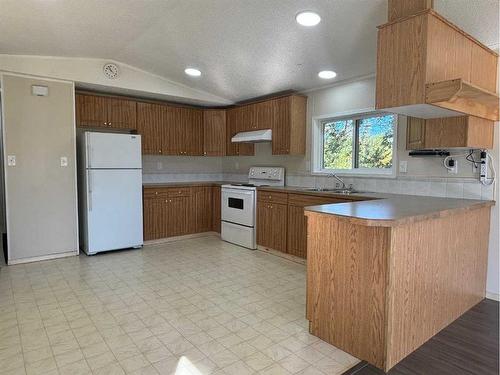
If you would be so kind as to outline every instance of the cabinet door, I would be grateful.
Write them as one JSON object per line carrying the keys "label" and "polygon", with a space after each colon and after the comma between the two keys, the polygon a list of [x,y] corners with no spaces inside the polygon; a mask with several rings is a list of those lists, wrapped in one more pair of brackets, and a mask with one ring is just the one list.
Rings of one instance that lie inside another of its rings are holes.
{"label": "cabinet door", "polygon": [[226,142],[226,110],[206,110],[203,112],[204,150],[204,156],[225,156]]}
{"label": "cabinet door", "polygon": [[144,154],[162,154],[162,107],[156,104],[142,103],[137,103],[137,128],[138,132],[141,136],[142,152]]}
{"label": "cabinet door", "polygon": [[406,148],[409,150],[421,149],[425,148],[425,121],[426,120],[412,117],[407,117],[407,131]]}
{"label": "cabinet door", "polygon": [[287,205],[281,204],[275,204],[262,201],[259,201],[257,205],[257,243],[262,246],[283,252],[286,252],[287,234]]}
{"label": "cabinet door", "polygon": [[332,198],[315,196],[298,194],[288,194],[288,217],[287,236],[288,240],[287,245],[287,253],[303,258],[307,258],[307,226],[306,217],[304,214],[304,207],[325,204],[330,204],[347,202],[350,200],[344,200],[336,198]]}
{"label": "cabinet door", "polygon": [[192,219],[191,208],[191,197],[176,197],[166,199],[167,221],[167,227],[166,229],[168,237],[180,236],[190,234],[192,226],[189,225]]}
{"label": "cabinet door", "polygon": [[194,187],[193,190],[193,201],[192,208],[194,219],[194,228],[193,232],[198,233],[207,232],[212,230],[212,187]]}
{"label": "cabinet door", "polygon": [[274,100],[269,100],[262,102],[254,104],[253,115],[253,130],[273,129],[274,125],[274,121],[275,109],[274,109],[276,101]]}
{"label": "cabinet door", "polygon": [[106,98],[108,109],[107,108],[108,122],[108,126],[112,128],[127,129],[137,129],[136,120],[136,101],[116,98]]}
{"label": "cabinet door", "polygon": [[183,142],[181,128],[181,112],[179,107],[175,107],[167,105],[164,106],[162,111],[163,115],[162,126],[163,124],[163,135],[162,139],[163,149],[163,153],[169,155],[181,155],[183,147]]}
{"label": "cabinet door", "polygon": [[188,109],[187,117],[186,119],[185,140],[187,141],[186,146],[186,154],[193,156],[199,156],[203,155],[203,111],[198,109]]}
{"label": "cabinet door", "polygon": [[234,156],[238,155],[239,150],[238,149],[238,144],[231,142],[231,138],[237,133],[237,127],[238,117],[239,113],[237,108],[232,108],[227,111],[227,120],[226,143],[226,156]]}
{"label": "cabinet door", "polygon": [[242,132],[256,130],[255,119],[255,105],[244,105],[246,106],[237,107],[236,110],[238,120],[236,124],[236,132]]}
{"label": "cabinet door", "polygon": [[221,190],[220,186],[214,186],[212,189],[212,230],[219,233],[221,232]]}
{"label": "cabinet door", "polygon": [[290,154],[290,130],[291,124],[290,117],[291,105],[290,96],[273,100],[274,104],[273,106],[274,110],[273,132],[272,143],[272,155],[285,154]]}
{"label": "cabinet door", "polygon": [[231,142],[231,138],[237,133],[242,131],[246,131],[249,129],[241,130],[244,128],[240,125],[245,118],[245,111],[239,107],[237,108],[233,108],[227,111],[227,122],[226,145],[226,156],[234,156],[238,155],[245,156],[254,156],[254,144],[246,143],[235,143]]}
{"label": "cabinet door", "polygon": [[76,94],[75,101],[76,106],[75,110],[76,114],[76,126],[81,127],[107,127],[107,106],[105,97],[83,94]]}
{"label": "cabinet door", "polygon": [[145,241],[158,239],[166,237],[166,221],[165,202],[165,198],[161,198],[153,196],[149,196],[145,193],[143,201],[143,219],[144,239]]}
{"label": "cabinet door", "polygon": [[306,218],[304,215],[304,207],[299,206],[288,205],[288,238],[287,251],[289,254],[297,256],[302,258],[306,258],[307,252],[306,253],[307,243],[307,229]]}

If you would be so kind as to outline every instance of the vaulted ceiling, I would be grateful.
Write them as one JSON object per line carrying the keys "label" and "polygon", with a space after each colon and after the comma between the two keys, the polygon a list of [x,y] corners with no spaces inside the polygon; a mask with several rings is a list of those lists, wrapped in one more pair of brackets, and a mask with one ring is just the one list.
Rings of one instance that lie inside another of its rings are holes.
{"label": "vaulted ceiling", "polygon": [[[235,101],[289,89],[304,90],[331,83],[317,77],[318,71],[328,69],[338,72],[337,81],[375,73],[376,49],[376,26],[386,21],[387,0],[106,0],[0,0],[0,53],[113,59],[162,76],[177,82]],[[487,45],[499,47],[499,0],[435,0],[435,9]],[[305,28],[295,23],[295,14],[302,10],[313,10],[321,15],[322,21],[317,27]],[[189,66],[200,68],[203,74],[198,78],[187,77],[183,69]]]}

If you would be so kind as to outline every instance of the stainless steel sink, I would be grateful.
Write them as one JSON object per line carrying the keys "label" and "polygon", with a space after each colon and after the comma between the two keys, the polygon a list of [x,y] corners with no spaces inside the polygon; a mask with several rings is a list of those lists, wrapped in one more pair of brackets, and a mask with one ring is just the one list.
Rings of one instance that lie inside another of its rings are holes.
{"label": "stainless steel sink", "polygon": [[346,189],[338,188],[306,188],[305,191],[318,192],[330,192],[340,194],[347,194],[345,195],[356,193],[365,193],[351,188]]}

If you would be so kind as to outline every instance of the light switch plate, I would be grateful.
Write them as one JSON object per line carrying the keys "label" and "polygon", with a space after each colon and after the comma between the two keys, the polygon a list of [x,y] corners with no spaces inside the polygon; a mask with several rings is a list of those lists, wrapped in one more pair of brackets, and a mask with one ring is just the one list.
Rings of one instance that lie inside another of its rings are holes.
{"label": "light switch plate", "polygon": [[68,165],[68,158],[66,156],[62,156],[60,159],[60,166],[63,167],[67,167]]}
{"label": "light switch plate", "polygon": [[8,158],[8,166],[16,166],[16,156],[14,155],[8,155],[7,160]]}
{"label": "light switch plate", "polygon": [[400,161],[399,166],[399,172],[402,173],[407,173],[407,166],[408,162],[406,161]]}

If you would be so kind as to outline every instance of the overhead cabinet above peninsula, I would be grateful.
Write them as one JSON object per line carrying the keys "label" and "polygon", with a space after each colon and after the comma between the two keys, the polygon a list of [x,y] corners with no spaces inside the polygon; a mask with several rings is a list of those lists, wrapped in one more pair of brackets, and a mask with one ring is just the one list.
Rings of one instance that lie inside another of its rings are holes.
{"label": "overhead cabinet above peninsula", "polygon": [[[427,5],[417,9],[401,7],[409,0],[394,0],[389,2],[389,23],[379,26],[378,41],[376,104],[377,109],[426,119],[470,115],[497,122],[499,118],[499,102],[496,90],[498,55],[431,9]],[[433,4],[428,1],[421,1],[422,4]]]}
{"label": "overhead cabinet above peninsula", "polygon": [[272,129],[272,154],[301,155],[305,153],[306,108],[307,97],[295,94],[291,94],[227,108],[210,109],[128,98],[81,92],[76,93],[76,123],[78,127],[95,128],[111,128],[136,131],[142,136],[142,154],[155,155],[199,156],[235,156],[254,155],[254,143],[232,143],[232,138],[236,133]]}

